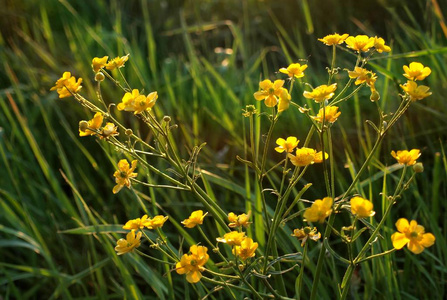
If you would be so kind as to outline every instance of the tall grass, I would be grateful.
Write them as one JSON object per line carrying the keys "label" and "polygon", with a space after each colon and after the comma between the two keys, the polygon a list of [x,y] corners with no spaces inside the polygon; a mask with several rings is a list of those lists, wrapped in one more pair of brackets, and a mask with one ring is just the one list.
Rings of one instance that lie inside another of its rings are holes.
{"label": "tall grass", "polygon": [[[141,187],[142,194],[124,191],[118,195],[112,195],[114,165],[121,153],[99,150],[107,145],[77,137],[77,121],[91,117],[86,111],[48,91],[63,71],[68,70],[84,79],[85,92],[94,95],[89,64],[94,56],[130,54],[131,60],[124,70],[129,81],[160,93],[158,116],[170,115],[179,126],[177,136],[179,150],[186,155],[196,145],[207,142],[198,160],[205,173],[202,183],[207,191],[224,208],[238,211],[255,210],[258,191],[250,191],[248,171],[235,158],[244,153],[241,109],[251,103],[260,78],[272,77],[279,68],[299,59],[307,60],[312,70],[322,70],[329,65],[329,53],[314,40],[334,31],[382,36],[391,43],[394,52],[385,58],[372,62],[380,78],[380,104],[385,112],[395,107],[403,65],[415,59],[432,68],[433,74],[427,81],[434,94],[422,103],[414,105],[384,142],[369,174],[372,179],[361,182],[358,192],[378,199],[381,189],[399,179],[386,168],[394,163],[388,152],[392,150],[421,147],[425,171],[406,193],[387,224],[388,232],[374,247],[374,251],[391,248],[389,237],[395,229],[392,221],[400,217],[416,218],[437,237],[436,244],[419,257],[400,252],[366,265],[355,273],[351,291],[353,298],[437,299],[446,294],[447,248],[445,237],[447,160],[446,151],[447,71],[444,67],[447,49],[443,6],[434,1],[369,1],[347,1],[343,7],[332,1],[244,1],[240,2],[220,1],[45,1],[8,1],[2,14],[0,48],[0,293],[5,299],[72,298],[146,298],[174,299],[181,296],[194,299],[200,294],[206,294],[206,286],[183,284],[183,279],[163,267],[145,264],[140,256],[117,257],[113,249],[119,234],[124,232],[119,224],[148,210],[153,213],[162,212],[177,220],[186,218],[185,212],[201,207],[180,192]],[[335,149],[347,148],[346,152],[336,151],[334,155],[337,161],[337,192],[343,190],[372,146],[372,130],[360,121],[369,112],[363,96],[343,105],[343,117],[334,133]],[[319,294],[323,299],[337,294],[337,285],[343,275],[334,258],[328,258]],[[289,115],[277,133],[300,136],[308,125],[307,120]],[[299,252],[299,242],[290,243],[286,236],[292,231],[287,226],[278,240],[285,252]],[[311,290],[315,260],[310,259],[304,279],[304,293]],[[141,124],[132,124],[123,113],[121,120],[143,135],[147,133]],[[103,97],[117,103],[115,87],[111,85]],[[327,75],[322,71],[307,81],[316,85]],[[317,189],[325,187],[316,184],[307,197],[321,197]],[[257,119],[255,126],[260,136],[267,131]],[[254,228],[254,235],[261,244],[264,238],[259,228]],[[194,241],[196,236],[183,230],[184,241]],[[348,53],[340,58],[340,68],[348,66]],[[310,247],[309,258],[318,257],[318,247]],[[219,235],[216,228],[204,228],[209,235]],[[287,275],[288,288],[293,288],[295,280]],[[211,294],[216,298],[228,298],[230,294]],[[181,229],[175,222],[167,225]],[[377,214],[384,213],[377,204]],[[342,79],[346,72],[337,75]],[[217,47],[232,51],[220,51]]]}

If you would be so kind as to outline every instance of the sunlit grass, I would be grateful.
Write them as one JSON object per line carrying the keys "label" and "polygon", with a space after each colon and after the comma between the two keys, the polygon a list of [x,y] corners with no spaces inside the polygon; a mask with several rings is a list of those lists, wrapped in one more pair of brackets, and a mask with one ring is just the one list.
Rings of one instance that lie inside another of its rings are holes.
{"label": "sunlit grass", "polygon": [[[375,35],[376,25],[358,18],[353,8],[348,8],[351,18],[346,20],[346,11],[339,6],[331,12],[341,20],[325,28],[319,21],[322,16],[317,2],[303,1],[284,18],[279,7],[255,1],[242,3],[238,14],[216,14],[216,19],[200,14],[201,9],[211,12],[211,7],[191,1],[182,8],[162,10],[156,2],[126,4],[116,1],[79,2],[75,5],[67,1],[44,1],[45,6],[29,0],[28,10],[10,3],[10,30],[2,31],[0,111],[0,260],[0,290],[5,299],[52,298],[138,298],[144,296],[173,299],[181,296],[195,300],[197,294],[206,294],[204,287],[189,285],[165,267],[145,264],[140,256],[117,257],[113,248],[125,231],[118,224],[147,212],[171,215],[173,220],[184,220],[192,210],[200,209],[201,205],[180,192],[141,187],[142,194],[125,191],[116,196],[112,195],[114,164],[122,157],[110,148],[103,152],[94,140],[80,140],[77,134],[78,122],[89,113],[72,104],[70,99],[60,100],[49,89],[66,68],[80,77],[93,79],[89,63],[94,56],[131,54],[131,61],[123,70],[129,81],[161,94],[156,116],[170,115],[179,126],[177,134],[179,151],[185,155],[196,145],[207,142],[199,159],[203,172],[203,184],[207,193],[224,207],[240,211],[254,210],[259,191],[250,191],[249,171],[236,159],[236,155],[244,157],[241,109],[252,102],[260,79],[299,59],[306,61],[313,70],[320,70],[307,80],[315,86],[326,78],[324,68],[330,65],[330,55],[314,40],[334,31]],[[400,252],[363,265],[353,283],[353,294],[360,298],[441,298],[445,293],[447,247],[445,237],[447,159],[445,154],[446,106],[446,37],[434,1],[417,1],[413,5],[377,6],[389,15],[382,33],[394,50],[387,58],[370,62],[380,78],[381,109],[392,112],[402,79],[402,65],[415,60],[431,67],[434,75],[427,80],[434,94],[422,103],[416,103],[400,121],[377,155],[387,166],[374,159],[370,179],[360,183],[363,194],[372,195],[398,180],[394,174],[384,171],[395,163],[389,153],[393,149],[421,147],[425,171],[410,188],[387,223],[387,236],[373,247],[375,252],[392,247],[389,237],[395,230],[393,221],[400,217],[416,218],[437,237],[436,244],[419,257]],[[373,145],[373,130],[363,122],[370,102],[367,94],[344,104],[338,130],[334,131],[335,149],[347,147],[345,152],[335,150],[337,191],[343,191]],[[326,299],[338,293],[336,283],[344,275],[334,259],[330,258],[322,275],[319,296]],[[302,136],[309,125],[307,119],[288,116],[278,130],[285,134]],[[309,253],[310,260],[303,278],[306,293],[310,292],[318,249],[314,246]],[[291,225],[277,239],[285,253],[298,252],[299,242],[290,243]],[[167,225],[180,231],[186,242],[193,244],[197,237],[176,222]],[[117,104],[116,88],[111,85],[104,97]],[[143,125],[132,123],[133,130],[151,141]],[[255,119],[256,136],[260,137],[268,131]],[[253,235],[262,243],[263,227],[253,227]],[[348,67],[349,53],[340,55],[340,67]],[[93,80],[85,80],[84,89],[94,95]],[[216,228],[203,228],[209,235],[223,236]],[[123,113],[119,119],[128,125],[132,121]],[[232,51],[215,53],[216,46]],[[315,199],[322,195],[310,192],[308,198]],[[286,281],[294,289],[295,277]],[[377,214],[383,214],[381,205],[376,205]],[[178,236],[170,236],[170,240],[178,242]],[[347,73],[340,69],[340,79]],[[178,5],[168,2],[170,9]],[[223,292],[221,298],[231,297]]]}

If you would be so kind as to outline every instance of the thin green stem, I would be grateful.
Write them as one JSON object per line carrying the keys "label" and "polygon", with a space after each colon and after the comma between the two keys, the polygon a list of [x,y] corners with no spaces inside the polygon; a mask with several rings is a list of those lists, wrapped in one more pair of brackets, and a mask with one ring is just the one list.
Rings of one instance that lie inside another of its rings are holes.
{"label": "thin green stem", "polygon": [[297,297],[298,300],[299,300],[301,296],[302,286],[302,281],[304,274],[305,260],[306,262],[307,254],[308,244],[306,240],[304,247],[302,258],[302,262],[299,275],[298,278]]}

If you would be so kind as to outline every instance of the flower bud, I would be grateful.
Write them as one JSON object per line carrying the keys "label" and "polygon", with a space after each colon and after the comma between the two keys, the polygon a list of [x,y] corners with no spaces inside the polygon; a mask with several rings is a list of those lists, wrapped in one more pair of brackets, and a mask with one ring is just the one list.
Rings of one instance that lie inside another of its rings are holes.
{"label": "flower bud", "polygon": [[104,80],[105,78],[104,74],[101,72],[97,72],[99,73],[96,73],[95,77],[95,81],[96,81],[100,82]]}
{"label": "flower bud", "polygon": [[134,133],[133,132],[132,129],[126,129],[125,131],[125,135],[130,136]]}
{"label": "flower bud", "polygon": [[171,117],[169,116],[164,116],[163,119],[164,122],[169,123],[171,121]]}
{"label": "flower bud", "polygon": [[379,100],[380,98],[380,94],[375,90],[373,91],[372,92],[370,98],[371,101],[374,102]]}
{"label": "flower bud", "polygon": [[79,129],[83,132],[85,132],[87,129],[89,125],[87,121],[83,120],[79,122]]}
{"label": "flower bud", "polygon": [[419,163],[414,164],[413,167],[414,172],[418,173],[422,173],[424,170],[423,164],[419,162]]}

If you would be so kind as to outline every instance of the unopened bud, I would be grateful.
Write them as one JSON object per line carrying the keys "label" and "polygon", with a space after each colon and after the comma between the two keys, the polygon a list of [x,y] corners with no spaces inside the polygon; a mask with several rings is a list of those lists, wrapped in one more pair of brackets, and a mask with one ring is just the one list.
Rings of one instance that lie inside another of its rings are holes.
{"label": "unopened bud", "polygon": [[87,121],[83,120],[79,122],[79,129],[83,132],[85,132],[87,129],[89,125]]}
{"label": "unopened bud", "polygon": [[374,102],[379,100],[380,98],[380,94],[375,90],[373,91],[372,92],[370,98],[371,101]]}
{"label": "unopened bud", "polygon": [[422,173],[424,170],[423,164],[419,162],[420,163],[415,163],[417,164],[413,165],[413,168],[414,172],[418,173]]}
{"label": "unopened bud", "polygon": [[163,119],[164,122],[169,123],[171,121],[171,117],[169,116],[164,116]]}
{"label": "unopened bud", "polygon": [[99,73],[96,73],[95,77],[95,81],[96,81],[100,82],[104,80],[105,78],[104,74],[101,72],[97,72]]}
{"label": "unopened bud", "polygon": [[125,131],[125,135],[130,136],[134,133],[133,132],[132,129],[126,129]]}

